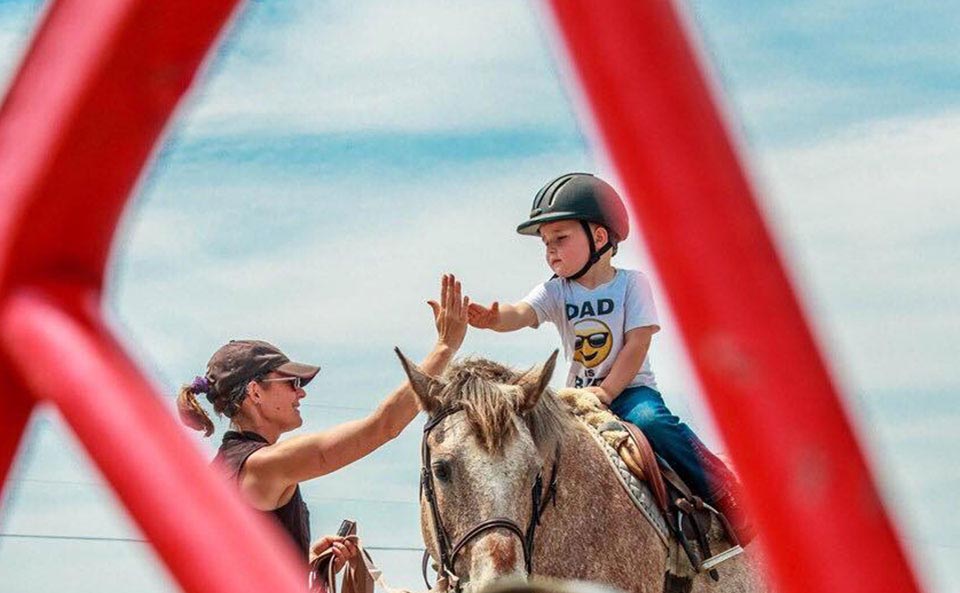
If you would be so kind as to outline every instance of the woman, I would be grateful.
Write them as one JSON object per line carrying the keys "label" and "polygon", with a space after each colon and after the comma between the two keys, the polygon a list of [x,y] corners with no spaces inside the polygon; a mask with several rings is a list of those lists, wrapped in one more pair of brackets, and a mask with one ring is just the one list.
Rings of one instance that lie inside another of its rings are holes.
{"label": "woman", "polygon": [[[300,493],[299,483],[335,471],[365,456],[401,433],[419,411],[413,391],[407,382],[390,395],[368,416],[324,431],[278,440],[280,435],[303,425],[298,402],[307,395],[303,389],[319,372],[319,367],[291,361],[275,347],[263,341],[241,340],[225,344],[210,358],[205,375],[182,387],[178,395],[178,411],[185,424],[210,436],[214,430],[213,423],[195,398],[198,393],[204,393],[216,413],[230,418],[232,429],[224,435],[216,460],[227,468],[252,506],[273,515],[303,554],[311,560],[327,548],[333,547],[336,571],[358,552],[352,543],[339,536],[325,536],[310,546],[308,512]],[[428,301],[433,310],[438,337],[436,344],[421,366],[428,374],[439,375],[462,344],[466,331],[467,298],[462,297],[460,284],[451,274],[442,277],[440,303]]]}

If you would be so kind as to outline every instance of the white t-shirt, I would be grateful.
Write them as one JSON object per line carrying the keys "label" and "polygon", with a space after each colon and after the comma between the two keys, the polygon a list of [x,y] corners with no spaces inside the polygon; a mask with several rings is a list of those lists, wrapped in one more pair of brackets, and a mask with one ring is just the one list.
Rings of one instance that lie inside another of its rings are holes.
{"label": "white t-shirt", "polygon": [[[571,365],[566,383],[568,387],[585,387],[599,384],[606,377],[623,346],[625,333],[632,329],[653,326],[656,333],[660,328],[649,282],[644,274],[638,271],[617,269],[612,280],[591,290],[573,281],[555,278],[534,288],[523,300],[535,310],[539,324],[548,321],[556,325],[563,343],[565,360]],[[646,386],[657,389],[648,353],[637,376],[626,387]]]}

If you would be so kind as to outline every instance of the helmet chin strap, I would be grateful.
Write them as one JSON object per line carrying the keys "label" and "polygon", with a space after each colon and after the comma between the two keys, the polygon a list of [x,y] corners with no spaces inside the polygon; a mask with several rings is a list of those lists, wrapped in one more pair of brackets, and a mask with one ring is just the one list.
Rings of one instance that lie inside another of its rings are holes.
{"label": "helmet chin strap", "polygon": [[590,248],[590,257],[583,267],[573,275],[566,277],[569,281],[578,279],[587,273],[593,265],[597,263],[605,253],[613,248],[613,244],[609,237],[607,243],[601,248],[597,250],[588,221],[580,220],[582,227],[587,236]]}

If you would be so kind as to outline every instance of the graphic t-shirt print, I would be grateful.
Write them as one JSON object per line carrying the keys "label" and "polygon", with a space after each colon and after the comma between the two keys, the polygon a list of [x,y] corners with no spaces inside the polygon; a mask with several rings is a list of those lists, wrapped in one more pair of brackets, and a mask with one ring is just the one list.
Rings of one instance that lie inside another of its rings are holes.
{"label": "graphic t-shirt print", "polygon": [[[565,358],[571,364],[566,386],[581,388],[602,384],[623,346],[625,334],[635,328],[653,326],[659,330],[659,324],[648,281],[642,273],[618,269],[612,281],[590,290],[575,282],[556,278],[535,288],[524,300],[536,311],[539,323],[548,321],[556,325],[563,341]],[[629,387],[644,385],[657,388],[648,357]]]}

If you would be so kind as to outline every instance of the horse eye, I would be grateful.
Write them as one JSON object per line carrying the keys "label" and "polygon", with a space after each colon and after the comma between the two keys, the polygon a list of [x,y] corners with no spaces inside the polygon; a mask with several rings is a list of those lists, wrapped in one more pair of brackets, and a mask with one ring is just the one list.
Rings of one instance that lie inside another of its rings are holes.
{"label": "horse eye", "polygon": [[443,461],[439,461],[432,464],[434,477],[438,480],[442,482],[448,482],[450,479],[450,466],[447,462]]}

